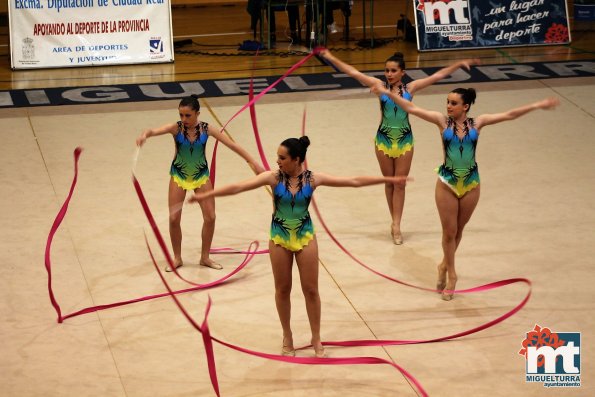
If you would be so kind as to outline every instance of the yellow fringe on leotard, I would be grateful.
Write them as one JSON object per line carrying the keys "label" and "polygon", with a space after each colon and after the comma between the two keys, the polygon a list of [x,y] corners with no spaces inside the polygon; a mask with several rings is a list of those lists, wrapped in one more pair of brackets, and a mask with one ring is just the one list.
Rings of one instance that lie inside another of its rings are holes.
{"label": "yellow fringe on leotard", "polygon": [[196,180],[191,179],[183,180],[178,177],[172,174],[172,178],[175,183],[181,188],[187,191],[193,191],[201,187],[209,180],[209,176],[207,175],[200,178]]}
{"label": "yellow fringe on leotard", "polygon": [[275,244],[287,249],[288,251],[296,252],[301,250],[308,245],[308,244],[314,237],[314,233],[307,232],[300,238],[298,238],[296,233],[293,229],[289,231],[290,234],[289,239],[278,234],[270,238]]}
{"label": "yellow fringe on leotard", "polygon": [[399,144],[392,145],[389,147],[382,143],[376,143],[376,148],[384,153],[388,156],[392,158],[397,158],[408,152],[412,150],[413,144],[408,143],[402,146],[397,145]]}

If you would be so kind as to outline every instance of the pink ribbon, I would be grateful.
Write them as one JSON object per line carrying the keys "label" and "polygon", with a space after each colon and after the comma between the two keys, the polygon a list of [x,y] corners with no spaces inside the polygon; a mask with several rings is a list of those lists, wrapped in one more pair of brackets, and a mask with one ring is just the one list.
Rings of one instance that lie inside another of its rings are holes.
{"label": "pink ribbon", "polygon": [[[158,228],[151,212],[149,208],[139,183],[134,173],[132,177],[135,190],[143,209],[160,247],[161,247],[168,264],[175,274],[182,280],[192,285],[199,286],[203,288],[207,288],[215,286],[223,282],[240,271],[248,264],[249,260],[243,262],[231,272],[223,277],[210,283],[204,284],[197,284],[185,278],[179,273],[174,264],[161,233]],[[254,254],[249,248],[247,256],[248,255]]]}
{"label": "pink ribbon", "polygon": [[[232,116],[224,125],[221,129],[223,131],[227,126],[234,119],[247,108],[250,108],[251,117],[253,126],[255,129],[255,135],[258,136],[255,116],[254,103],[261,99],[265,94],[271,90],[288,76],[310,59],[312,57],[318,54],[323,48],[321,47],[317,47],[310,53],[291,67],[279,78],[272,84],[255,96],[253,96],[253,83],[251,78],[250,87],[250,100]],[[215,183],[216,155],[218,140],[215,144],[211,164],[211,168],[213,172],[211,176],[211,181],[214,187]],[[261,158],[266,169],[270,169],[263,153],[262,153]],[[260,153],[262,150],[262,146],[258,147]]]}
{"label": "pink ribbon", "polygon": [[[205,284],[197,284],[182,278],[176,270],[161,234],[154,220],[137,179],[133,173],[133,183],[141,204],[161,249],[169,265],[180,278],[195,286],[184,290],[173,291],[165,279],[155,260],[145,235],[145,239],[151,259],[160,278],[168,292],[106,305],[93,306],[65,316],[61,316],[61,311],[52,289],[51,264],[50,256],[52,239],[66,214],[78,177],[78,162],[82,148],[77,148],[74,153],[75,161],[75,173],[69,193],[51,228],[46,245],[45,258],[45,265],[48,275],[48,288],[51,302],[58,315],[59,324],[68,318],[87,313],[136,302],[162,297],[167,295],[171,296],[179,309],[196,330],[201,332],[207,358],[210,378],[216,395],[220,395],[213,348],[213,342],[244,353],[259,357],[288,363],[324,365],[383,364],[390,365],[402,373],[415,387],[421,395],[428,396],[421,384],[408,372],[396,363],[375,357],[348,357],[336,358],[290,357],[259,352],[243,348],[218,339],[210,334],[207,321],[211,306],[210,296],[201,327],[195,322],[177,299],[177,294],[208,288],[222,283],[245,267],[255,254],[267,253],[268,250],[257,250],[258,242],[252,242],[246,251],[229,248],[213,248],[211,252],[224,253],[243,253],[247,256],[234,271],[218,280]],[[510,311],[489,322],[465,331],[445,336],[424,340],[364,340],[330,341],[322,342],[326,346],[376,346],[430,343],[458,338],[478,332],[505,320],[520,310],[529,300],[531,293],[531,282],[523,277],[494,282],[472,288],[453,291],[457,293],[467,293],[485,291],[520,282],[529,285],[529,291],[523,300]],[[254,98],[252,80],[250,85],[249,100],[225,125],[223,129],[246,108],[250,107],[253,129],[260,156],[265,168],[270,170],[263,151],[257,126],[254,103],[317,52],[309,55],[289,69],[281,78]],[[400,284],[422,290],[436,292],[434,289],[414,285],[383,274],[365,264],[348,251],[331,232],[322,217],[315,201],[313,200],[313,207],[321,224],[336,245],[353,260],[376,275]],[[212,164],[212,182],[214,183],[217,142],[215,143]],[[304,109],[302,121],[302,136],[305,132],[306,113]],[[298,349],[309,347],[305,346]]]}
{"label": "pink ribbon", "polygon": [[[212,347],[212,340],[232,349],[263,358],[298,364],[337,365],[372,364],[388,364],[400,371],[403,375],[413,383],[421,395],[428,396],[419,382],[407,371],[394,362],[374,357],[345,357],[341,358],[289,357],[253,351],[220,340],[210,335],[208,328],[207,319],[211,304],[210,296],[205,315],[202,328],[192,319],[173,293],[170,294],[183,314],[192,325],[196,329],[202,334],[208,365],[211,382],[216,394],[220,395],[213,348]],[[251,113],[253,128],[256,140],[260,142],[253,104],[263,95],[253,98],[253,86],[251,82],[249,103],[233,116],[232,119],[249,106],[253,109]],[[139,196],[144,210],[156,236],[160,236],[158,229],[152,220],[152,216],[148,207],[143,201],[142,190]],[[162,238],[157,237],[159,244],[168,261],[173,269],[173,264]],[[151,252],[154,265],[167,289],[171,290],[156,263]],[[261,145],[259,145],[259,154],[266,168],[270,170]],[[338,345],[357,346],[358,341],[347,341],[345,342],[333,342]],[[302,120],[302,134],[304,134],[306,115],[305,109]],[[140,187],[136,181],[135,188],[140,192]],[[151,251],[147,242],[147,248]]]}
{"label": "pink ribbon", "polygon": [[[529,287],[529,291],[523,300],[511,310],[489,322],[465,331],[445,336],[424,340],[363,340],[341,341],[332,341],[322,342],[326,346],[343,346],[347,347],[360,346],[378,346],[412,344],[438,342],[458,338],[475,333],[495,325],[505,320],[515,314],[525,306],[529,299],[531,294],[531,282],[525,278],[515,278],[513,279],[503,280],[468,289],[452,291],[455,293],[463,293],[480,292],[502,287],[514,283],[526,283]],[[432,292],[438,292],[437,290],[419,286],[388,276],[370,267],[357,258],[346,249],[333,234],[323,220],[315,200],[313,197],[312,201],[315,212],[321,224],[336,245],[346,254],[356,262],[366,269],[379,276],[397,283],[414,288]],[[337,359],[325,359],[329,364],[334,363],[364,364],[379,363],[367,361],[367,358],[357,357]],[[256,126],[255,112],[251,112],[253,128],[256,140],[258,144],[260,157],[264,164],[266,161],[260,140],[258,129]],[[396,364],[387,362],[394,366],[409,379],[423,395],[427,395],[420,383],[411,375]],[[306,111],[304,110],[302,121],[302,137],[305,133]],[[297,363],[301,363],[301,358],[286,358],[286,361]],[[270,167],[266,163],[265,169],[270,170]],[[381,360],[374,357],[373,360]]]}
{"label": "pink ribbon", "polygon": [[83,148],[77,147],[74,152],[74,163],[75,171],[73,180],[67,197],[56,217],[51,228],[46,242],[45,257],[45,267],[48,274],[48,290],[51,302],[58,316],[58,322],[61,323],[63,319],[61,314],[61,310],[53,292],[52,285],[51,262],[51,246],[54,236],[66,214],[69,204],[75,188],[78,176],[78,161]]}
{"label": "pink ribbon", "polygon": [[402,373],[405,377],[411,381],[422,396],[428,395],[419,382],[407,371],[396,363],[375,357],[355,357],[333,358],[297,357],[290,357],[265,353],[251,350],[223,341],[211,335],[209,330],[207,321],[212,302],[210,296],[209,297],[202,326],[195,321],[177,298],[159,268],[145,236],[145,239],[150,256],[154,266],[159,275],[162,282],[177,306],[183,315],[195,329],[201,333],[204,345],[211,382],[215,393],[220,396],[213,345],[214,342],[240,352],[262,358],[294,364],[327,365],[383,364],[392,366]]}
{"label": "pink ribbon", "polygon": [[[47,238],[45,253],[45,266],[48,276],[48,291],[51,303],[57,314],[57,321],[60,323],[69,318],[85,314],[134,303],[160,298],[169,295],[168,293],[155,294],[129,300],[107,304],[88,307],[66,315],[62,315],[61,308],[55,296],[52,285],[51,256],[51,250],[53,239],[67,213],[68,207],[74,192],[78,178],[78,162],[83,148],[77,147],[74,152],[74,164],[75,172],[68,195],[64,202],[53,223]],[[178,276],[195,287],[179,290],[172,293],[179,294],[214,287],[224,282],[242,269],[248,264],[255,254],[260,253],[264,253],[267,251],[259,251],[250,249],[255,243],[254,241],[246,251],[240,250],[235,252],[246,254],[246,256],[239,266],[230,273],[219,279],[209,283],[203,284],[194,283],[187,280],[178,275]],[[148,212],[148,206],[137,180],[133,177],[134,184],[144,209]],[[161,244],[165,244],[150,212],[147,215],[158,240]],[[165,249],[166,256],[173,270],[173,265],[167,249]],[[227,248],[222,248],[222,250],[232,250]]]}

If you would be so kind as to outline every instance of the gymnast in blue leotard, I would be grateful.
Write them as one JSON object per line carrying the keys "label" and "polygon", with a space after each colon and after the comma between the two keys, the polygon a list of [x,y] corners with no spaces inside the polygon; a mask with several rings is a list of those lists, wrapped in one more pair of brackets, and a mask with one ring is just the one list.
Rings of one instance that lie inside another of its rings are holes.
{"label": "gymnast in blue leotard", "polygon": [[275,300],[283,332],[282,355],[295,355],[292,332],[290,325],[290,298],[292,282],[292,269],[294,258],[299,270],[301,287],[305,294],[306,306],[312,334],[311,341],[316,358],[325,356],[320,334],[321,305],[318,289],[318,247],[313,225],[308,209],[314,191],[318,186],[355,187],[386,183],[405,184],[406,177],[365,176],[351,177],[339,177],[307,170],[304,162],[310,141],[305,136],[298,139],[292,138],[283,141],[277,151],[277,160],[278,170],[265,172],[248,180],[221,187],[209,191],[196,193],[189,201],[202,201],[212,197],[235,194],[262,186],[270,186],[273,192],[273,201],[274,207],[270,230],[269,251],[275,283]]}
{"label": "gymnast in blue leotard", "polygon": [[178,186],[184,190],[194,190],[199,188],[205,184],[209,178],[209,169],[205,154],[206,145],[208,138],[208,124],[205,122],[199,122],[195,128],[195,138],[191,141],[187,128],[184,127],[181,121],[177,121],[178,130],[174,137],[176,149],[175,156],[170,169],[170,174],[173,180]]}
{"label": "gymnast in blue leotard", "polygon": [[[399,104],[388,95],[379,95],[381,115],[381,119],[375,135],[375,152],[382,174],[386,176],[408,176],[411,167],[414,149],[414,138],[408,115]],[[332,55],[329,50],[324,50],[319,54],[338,69],[357,80],[362,84],[371,88],[382,83],[389,92],[407,101],[412,101],[415,94],[421,90],[438,81],[448,77],[461,67],[469,70],[470,66],[479,63],[479,59],[465,59],[452,64],[428,76],[405,83],[405,62],[403,54],[398,52],[385,61],[384,81],[361,72]],[[393,243],[399,245],[403,243],[403,236],[401,230],[401,223],[405,199],[405,188],[386,183],[385,188],[385,194],[391,218],[391,232]]]}
{"label": "gymnast in blue leotard", "polygon": [[[381,152],[390,158],[398,158],[407,153],[413,150],[413,135],[409,121],[408,114],[404,111],[387,95],[380,96],[381,121],[376,134],[375,141],[376,150]],[[410,102],[413,98],[406,84],[400,84],[397,88],[398,95]],[[386,88],[391,87],[386,82]]]}
{"label": "gymnast in blue leotard", "polygon": [[[181,228],[181,207],[187,191],[200,191],[211,190],[212,186],[209,180],[209,169],[205,154],[207,140],[210,136],[221,142],[246,160],[257,173],[265,170],[244,149],[233,141],[224,133],[199,120],[200,106],[196,94],[181,100],[178,106],[180,121],[164,125],[158,128],[144,130],[136,140],[137,146],[142,146],[148,138],[160,135],[169,134],[173,136],[175,147],[174,158],[170,167],[170,176],[168,200],[169,204],[169,228],[174,257],[175,269],[183,265],[181,250],[182,233]],[[216,269],[222,269],[221,265],[210,259],[210,250],[215,228],[215,203],[213,199],[201,203],[203,218],[201,255],[199,261],[200,265]],[[173,271],[169,266],[164,270]]]}
{"label": "gymnast in blue leotard", "polygon": [[274,199],[274,214],[273,212],[270,234],[270,240],[276,244],[292,252],[297,252],[303,249],[314,237],[314,230],[308,207],[313,194],[312,181],[312,172],[308,170],[304,171],[297,176],[296,187],[295,193],[292,192],[291,176],[279,170],[277,176],[278,182],[273,191]]}
{"label": "gymnast in blue leotard", "polygon": [[436,288],[441,293],[444,300],[452,300],[458,277],[455,268],[455,252],[461,240],[464,227],[470,219],[478,202],[480,194],[480,180],[475,156],[478,140],[483,127],[505,121],[515,119],[531,111],[538,109],[551,109],[558,105],[557,98],[549,98],[503,112],[492,114],[483,114],[473,118],[468,117],[471,106],[475,101],[476,93],[474,89],[458,88],[448,93],[446,109],[447,115],[421,108],[388,91],[379,84],[372,90],[379,95],[388,95],[401,107],[409,113],[436,125],[440,132],[443,148],[444,158],[443,163],[437,170],[439,177],[436,184],[435,196],[442,227],[442,238],[443,258],[438,267],[438,277]]}
{"label": "gymnast in blue leotard", "polygon": [[455,194],[459,198],[463,197],[466,193],[478,186],[480,182],[479,175],[478,166],[475,160],[475,156],[479,135],[472,118],[468,118],[462,122],[460,128],[457,127],[457,123],[453,118],[449,117],[447,121],[447,125],[442,134],[444,153],[444,163],[436,169],[441,181],[445,183]]}

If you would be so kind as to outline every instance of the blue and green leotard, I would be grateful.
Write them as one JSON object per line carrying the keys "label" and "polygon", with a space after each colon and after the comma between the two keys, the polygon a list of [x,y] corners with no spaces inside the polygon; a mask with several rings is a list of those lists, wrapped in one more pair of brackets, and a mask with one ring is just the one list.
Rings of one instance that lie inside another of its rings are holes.
{"label": "blue and green leotard", "polygon": [[273,191],[274,199],[274,212],[272,218],[270,233],[270,238],[274,243],[294,252],[302,250],[314,237],[314,229],[308,209],[312,196],[314,190],[311,185],[311,171],[307,170],[298,176],[298,185],[295,195],[291,193],[289,176],[281,171],[278,172],[277,177],[278,182]]}
{"label": "blue and green leotard", "polygon": [[[409,122],[408,113],[401,108],[387,95],[383,94],[380,98],[381,115],[382,117],[375,139],[376,148],[392,158],[396,158],[412,150],[414,142],[411,127]],[[401,97],[409,101],[412,101],[412,96],[407,90],[406,85],[400,85],[398,90]]]}
{"label": "blue and green leotard", "polygon": [[456,195],[460,198],[480,184],[480,180],[478,170],[478,166],[475,160],[476,147],[478,142],[478,132],[475,127],[474,120],[469,118],[464,123],[464,135],[462,139],[457,136],[456,125],[453,119],[449,118],[447,122],[447,126],[442,133],[443,146],[444,150],[444,163],[436,169],[440,179],[450,187]]}
{"label": "blue and green leotard", "polygon": [[206,183],[209,177],[209,169],[205,154],[206,143],[208,138],[208,124],[200,121],[196,127],[196,136],[195,140],[191,142],[188,137],[188,133],[180,121],[178,123],[178,130],[174,138],[176,149],[176,153],[170,169],[170,174],[174,182],[180,187],[185,190],[193,190],[199,188]]}

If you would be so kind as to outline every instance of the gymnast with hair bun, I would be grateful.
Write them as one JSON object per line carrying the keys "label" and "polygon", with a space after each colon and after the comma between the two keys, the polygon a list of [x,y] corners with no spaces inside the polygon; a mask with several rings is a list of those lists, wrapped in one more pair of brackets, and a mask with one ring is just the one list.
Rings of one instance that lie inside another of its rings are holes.
{"label": "gymnast with hair bun", "polygon": [[421,108],[395,94],[381,84],[379,84],[371,90],[378,95],[387,95],[405,111],[437,126],[441,136],[444,154],[444,163],[436,169],[438,176],[435,191],[435,199],[442,227],[442,238],[443,258],[438,267],[438,277],[436,288],[441,294],[444,300],[451,301],[458,277],[455,268],[455,253],[460,243],[464,227],[470,219],[478,202],[480,194],[480,182],[478,168],[475,158],[476,149],[480,133],[483,127],[501,122],[515,119],[537,109],[554,109],[560,102],[555,96],[503,112],[491,114],[483,114],[473,118],[468,117],[468,113],[476,98],[476,91],[472,88],[456,88],[448,94],[446,105],[446,114]]}
{"label": "gymnast with hair bun", "polygon": [[[407,176],[410,171],[414,148],[414,140],[407,113],[385,94],[380,99],[381,120],[375,138],[375,153],[383,176]],[[405,61],[402,53],[398,52],[386,60],[384,73],[385,79],[384,86],[391,92],[411,102],[415,93],[449,76],[460,67],[469,70],[471,65],[479,64],[479,59],[464,59],[444,68],[425,78],[414,80],[406,84],[402,80],[405,75]],[[401,222],[405,198],[405,186],[398,186],[388,183],[385,186],[385,193],[391,217],[391,234],[394,244],[399,245],[403,244],[403,236],[401,230]],[[365,74],[334,56],[328,50],[324,49],[318,54],[339,70],[356,79],[362,84],[372,88],[382,80]]]}
{"label": "gymnast with hair bun", "polygon": [[[205,153],[207,141],[210,135],[225,145],[246,160],[257,174],[265,170],[250,156],[247,151],[233,141],[222,131],[209,126],[207,122],[199,121],[200,105],[197,94],[182,99],[178,106],[180,121],[162,126],[158,128],[145,130],[136,139],[137,146],[142,146],[148,138],[166,134],[172,134],[175,145],[175,153],[170,170],[170,177],[168,198],[169,210],[169,230],[174,256],[174,268],[182,267],[183,263],[181,252],[182,233],[181,226],[181,208],[187,191],[201,192],[213,189],[210,179],[209,169]],[[215,202],[213,198],[200,203],[203,218],[201,255],[199,265],[219,270],[223,267],[209,257],[215,226]],[[174,269],[167,266],[164,271],[170,272]]]}
{"label": "gymnast with hair bun", "polygon": [[275,287],[275,301],[283,332],[281,354],[287,356],[295,356],[295,351],[290,323],[291,311],[292,268],[294,257],[297,265],[311,330],[311,344],[314,350],[314,356],[319,358],[326,357],[320,334],[321,306],[318,285],[319,268],[318,257],[318,247],[314,229],[308,209],[314,191],[318,186],[357,187],[386,183],[405,185],[407,178],[399,176],[372,176],[340,177],[306,170],[304,163],[310,142],[307,136],[299,138],[290,138],[283,141],[277,151],[277,160],[278,170],[264,172],[247,180],[208,190],[196,192],[188,201],[201,203],[210,200],[215,196],[233,195],[267,185],[271,187],[273,194],[273,212],[270,230],[269,251]]}

